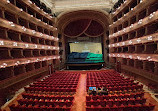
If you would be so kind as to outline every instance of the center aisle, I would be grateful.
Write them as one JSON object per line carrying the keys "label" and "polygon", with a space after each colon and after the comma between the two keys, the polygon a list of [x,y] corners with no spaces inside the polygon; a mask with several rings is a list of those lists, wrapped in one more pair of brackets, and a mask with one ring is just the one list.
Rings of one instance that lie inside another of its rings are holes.
{"label": "center aisle", "polygon": [[86,72],[85,74],[81,74],[80,77],[77,89],[76,94],[74,96],[74,104],[72,108],[72,111],[86,111],[86,106],[85,108],[86,101],[85,103],[86,99]]}

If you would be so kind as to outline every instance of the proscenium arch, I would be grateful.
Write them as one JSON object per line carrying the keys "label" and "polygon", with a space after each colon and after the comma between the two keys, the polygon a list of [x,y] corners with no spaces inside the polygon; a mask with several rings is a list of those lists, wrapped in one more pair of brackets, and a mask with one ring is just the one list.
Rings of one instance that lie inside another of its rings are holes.
{"label": "proscenium arch", "polygon": [[90,19],[96,21],[102,25],[104,30],[104,34],[109,28],[109,25],[111,21],[110,22],[109,14],[106,12],[101,10],[93,9],[87,9],[89,10],[85,9],[87,10],[76,10],[64,12],[60,14],[57,18],[57,20],[56,25],[60,34],[64,34],[64,30],[65,28],[70,22],[81,19]]}

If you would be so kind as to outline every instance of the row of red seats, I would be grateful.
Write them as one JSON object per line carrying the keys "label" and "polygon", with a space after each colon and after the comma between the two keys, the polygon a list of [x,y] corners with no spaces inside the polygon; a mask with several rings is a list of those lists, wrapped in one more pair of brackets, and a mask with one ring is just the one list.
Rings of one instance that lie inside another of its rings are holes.
{"label": "row of red seats", "polygon": [[86,111],[153,111],[153,110],[155,106],[151,104],[147,105],[145,104],[141,105],[139,104],[135,105],[131,105],[125,106],[123,104],[120,106],[118,106],[114,105],[113,107],[109,107],[107,104],[105,107],[101,107],[100,105],[95,107],[95,106],[92,105],[91,107],[86,107]]}
{"label": "row of red seats", "polygon": [[126,105],[131,104],[132,105],[141,104],[145,104],[146,100],[147,99],[143,98],[139,99],[141,98],[134,99],[136,98],[132,98],[128,99],[125,98],[121,99],[116,99],[112,100],[114,99],[104,100],[98,100],[100,99],[93,101],[94,100],[86,101],[86,105],[89,106],[94,105],[95,106],[102,105],[100,106],[105,107],[107,104],[109,107],[113,107],[113,105],[120,106],[121,104]]}
{"label": "row of red seats", "polygon": [[[111,87],[107,87],[108,91],[118,91],[123,90],[121,91],[128,90],[126,91],[131,90],[135,90],[133,89],[137,90],[140,89],[138,90],[142,90],[143,86],[144,85],[129,85],[127,86],[117,86]],[[102,87],[102,86],[106,87],[106,85],[100,85],[102,84],[98,85],[87,85],[87,92],[89,88],[90,87]]]}
{"label": "row of red seats", "polygon": [[34,105],[38,105],[42,106],[43,105],[47,106],[51,105],[55,107],[55,106],[59,105],[60,107],[64,107],[62,106],[66,105],[66,107],[71,107],[72,103],[72,101],[66,100],[66,101],[59,99],[61,100],[56,99],[58,100],[54,100],[44,99],[46,100],[40,99],[41,100],[35,99],[22,99],[18,100],[18,103],[21,105],[25,104],[26,105],[30,105],[30,104],[34,106]]}
{"label": "row of red seats", "polygon": [[138,93],[140,92],[136,93],[127,94],[113,95],[98,95],[94,96],[90,95],[91,96],[86,96],[86,101],[90,101],[91,99],[96,100],[98,99],[101,100],[107,99],[105,100],[113,99],[117,99],[130,98],[135,98],[135,99],[139,97],[142,98],[144,96],[144,92]]}
{"label": "row of red seats", "polygon": [[33,87],[46,87],[59,88],[76,88],[78,86],[76,85],[58,85],[60,86],[56,85],[50,85],[42,84],[38,84],[34,85],[36,84],[32,84],[28,86]]}
{"label": "row of red seats", "polygon": [[15,106],[15,105],[10,106],[10,110],[13,111],[70,111],[71,107],[62,106],[64,107],[62,107],[58,106],[54,107],[51,105],[47,106],[43,105],[43,106],[36,105],[34,106],[30,105],[26,106],[25,104],[23,105],[19,105]]}
{"label": "row of red seats", "polygon": [[24,88],[26,92],[31,92],[29,91],[34,92],[38,91],[45,92],[76,92],[76,88],[57,88],[47,87],[49,88],[45,87],[24,87]]}
{"label": "row of red seats", "polygon": [[32,99],[30,98],[35,99],[39,99],[37,100],[43,99],[47,99],[52,100],[50,99],[55,100],[53,99],[58,100],[56,99],[61,100],[67,101],[66,100],[72,101],[74,98],[75,97],[68,95],[70,96],[62,95],[56,95],[58,96],[50,95],[51,96],[47,95],[33,94],[27,93],[23,93],[22,96],[25,100],[27,98],[28,99]]}

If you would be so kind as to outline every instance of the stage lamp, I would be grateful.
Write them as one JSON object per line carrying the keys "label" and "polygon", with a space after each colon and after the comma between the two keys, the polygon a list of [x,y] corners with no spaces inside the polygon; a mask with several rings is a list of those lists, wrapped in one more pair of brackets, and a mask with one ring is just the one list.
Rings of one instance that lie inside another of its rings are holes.
{"label": "stage lamp", "polygon": [[53,39],[54,39],[53,35],[52,38]]}
{"label": "stage lamp", "polygon": [[117,47],[118,46],[121,44],[117,43]]}
{"label": "stage lamp", "polygon": [[50,46],[48,46],[48,49],[50,49]]}
{"label": "stage lamp", "polygon": [[29,15],[32,17],[33,17],[33,15]]}
{"label": "stage lamp", "polygon": [[122,45],[125,45],[125,42],[122,42]]}
{"label": "stage lamp", "polygon": [[133,8],[130,9],[133,10]]}

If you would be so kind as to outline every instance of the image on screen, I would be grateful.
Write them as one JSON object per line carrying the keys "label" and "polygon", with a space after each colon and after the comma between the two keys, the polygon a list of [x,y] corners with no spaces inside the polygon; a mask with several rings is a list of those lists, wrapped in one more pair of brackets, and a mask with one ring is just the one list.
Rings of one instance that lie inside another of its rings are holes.
{"label": "image on screen", "polygon": [[91,92],[94,88],[94,91],[96,91],[96,87],[89,87],[89,89]]}

